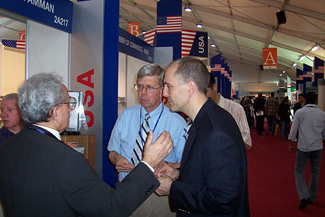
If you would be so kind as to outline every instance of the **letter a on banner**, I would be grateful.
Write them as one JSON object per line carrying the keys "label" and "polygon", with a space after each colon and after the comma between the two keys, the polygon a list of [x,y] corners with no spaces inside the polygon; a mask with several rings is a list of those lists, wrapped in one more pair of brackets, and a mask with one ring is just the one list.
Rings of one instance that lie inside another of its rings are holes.
{"label": "letter a on banner", "polygon": [[277,48],[263,48],[263,69],[277,69]]}
{"label": "letter a on banner", "polygon": [[140,22],[130,22],[132,23],[128,23],[128,32],[133,35],[137,37],[140,33]]}

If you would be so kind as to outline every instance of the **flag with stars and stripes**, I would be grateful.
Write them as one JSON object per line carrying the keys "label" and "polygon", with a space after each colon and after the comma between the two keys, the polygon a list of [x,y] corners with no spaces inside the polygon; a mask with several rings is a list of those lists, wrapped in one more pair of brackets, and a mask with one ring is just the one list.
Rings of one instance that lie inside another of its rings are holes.
{"label": "flag with stars and stripes", "polygon": [[2,39],[2,44],[5,46],[14,48],[19,49],[25,49],[25,41],[23,40],[16,40],[6,39]]}

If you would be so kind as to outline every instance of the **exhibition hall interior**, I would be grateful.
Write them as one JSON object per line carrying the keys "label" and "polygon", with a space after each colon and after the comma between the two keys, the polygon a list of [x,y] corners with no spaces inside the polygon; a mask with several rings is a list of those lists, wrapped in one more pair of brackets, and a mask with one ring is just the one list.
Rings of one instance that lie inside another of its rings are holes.
{"label": "exhibition hall interior", "polygon": [[[227,100],[235,102],[246,112],[238,119],[246,119],[251,146],[245,150],[247,157],[248,190],[251,216],[281,217],[302,216],[323,216],[325,212],[325,168],[324,158],[321,164],[317,203],[298,210],[299,199],[296,191],[294,170],[296,155],[289,152],[289,133],[294,121],[295,105],[301,103],[299,96],[308,92],[315,92],[318,96],[318,109],[325,111],[325,0],[319,0],[121,0],[45,0],[33,1],[7,0],[0,3],[0,102],[5,95],[18,92],[20,85],[30,77],[41,72],[57,73],[62,79],[62,83],[68,88],[70,97],[76,99],[76,108],[70,112],[69,126],[61,135],[62,140],[71,147],[85,156],[92,169],[108,184],[112,186],[118,182],[118,172],[108,157],[108,145],[113,128],[121,112],[139,103],[136,77],[139,69],[148,64],[155,63],[166,69],[173,60],[189,56],[200,59],[204,63],[216,82],[217,92]],[[271,134],[267,116],[263,113],[262,123],[258,124],[261,113],[257,114],[254,108],[254,102],[260,93],[266,102],[270,97],[272,91],[279,105],[287,98],[289,116],[286,133],[281,123],[278,106],[276,114],[277,121]],[[160,102],[170,109],[169,99],[163,96]],[[306,177],[310,178],[310,163],[307,163]],[[0,128],[4,125],[0,110]],[[184,118],[189,118],[183,113],[179,114]]]}

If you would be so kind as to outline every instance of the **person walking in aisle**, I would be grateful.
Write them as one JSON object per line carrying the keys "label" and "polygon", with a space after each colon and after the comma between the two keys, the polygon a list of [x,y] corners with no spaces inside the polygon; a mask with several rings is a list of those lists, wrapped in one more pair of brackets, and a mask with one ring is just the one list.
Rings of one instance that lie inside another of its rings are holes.
{"label": "person walking in aisle", "polygon": [[265,100],[262,96],[262,93],[259,93],[257,98],[255,100],[253,106],[255,111],[256,123],[256,127],[258,135],[263,135],[262,133],[264,129],[264,121],[265,113],[264,115],[265,105]]}
{"label": "person walking in aisle", "polygon": [[[317,107],[317,95],[313,92],[308,92],[305,96],[306,104],[302,109],[297,110],[289,136],[289,151],[293,153],[296,152],[292,141],[297,141],[297,133],[299,130],[298,139],[295,167],[294,169],[296,182],[296,188],[300,202],[298,208],[302,209],[306,208],[308,204],[315,204],[317,199],[317,195],[322,152],[323,148],[323,141],[325,138],[325,112],[321,110]],[[309,158],[310,162],[311,175],[308,189],[304,175],[305,171],[305,167]]]}
{"label": "person walking in aisle", "polygon": [[289,133],[290,123],[290,114],[291,116],[289,101],[288,97],[287,96],[283,98],[283,100],[279,106],[278,111],[279,112],[277,112],[280,119],[281,127],[281,133],[282,131],[281,137],[283,140],[287,139],[288,131]]}
{"label": "person walking in aisle", "polygon": [[267,131],[266,135],[269,135],[270,131],[272,136],[274,136],[275,132],[276,120],[276,112],[278,108],[279,104],[277,99],[274,98],[274,92],[271,92],[271,95],[267,100],[265,104],[265,111],[267,119]]}

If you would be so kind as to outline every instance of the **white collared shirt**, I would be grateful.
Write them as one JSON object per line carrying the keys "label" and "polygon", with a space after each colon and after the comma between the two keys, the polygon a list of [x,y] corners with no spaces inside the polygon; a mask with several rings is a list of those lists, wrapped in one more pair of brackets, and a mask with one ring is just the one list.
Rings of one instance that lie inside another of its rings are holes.
{"label": "white collared shirt", "polygon": [[298,143],[297,147],[300,151],[307,152],[323,149],[323,141],[325,137],[325,112],[321,110],[314,104],[307,104],[296,112],[294,119],[289,136],[289,140],[297,141],[296,136],[299,130],[298,139]]}
{"label": "white collared shirt", "polygon": [[34,124],[36,126],[44,129],[48,131],[54,135],[57,139],[61,141],[60,133],[57,131],[51,128],[40,125]]}

